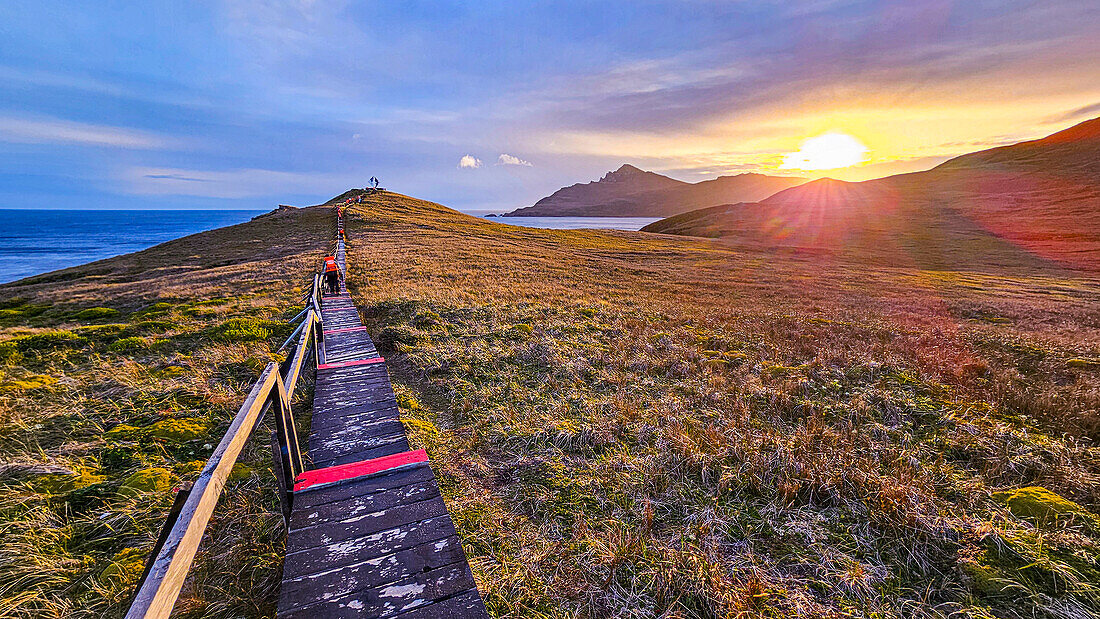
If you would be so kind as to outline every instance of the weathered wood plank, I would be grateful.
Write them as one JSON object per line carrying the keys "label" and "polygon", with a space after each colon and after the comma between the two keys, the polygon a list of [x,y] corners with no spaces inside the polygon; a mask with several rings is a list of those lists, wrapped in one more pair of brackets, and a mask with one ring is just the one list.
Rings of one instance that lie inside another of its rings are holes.
{"label": "weathered wood plank", "polygon": [[385,530],[410,526],[427,519],[447,515],[445,504],[440,497],[408,504],[376,512],[372,512],[291,531],[287,541],[287,553],[291,554],[319,547],[325,547],[332,544]]}
{"label": "weathered wood plank", "polygon": [[393,616],[397,619],[488,619],[489,616],[478,590],[474,588],[414,609]]}
{"label": "weathered wood plank", "polygon": [[456,534],[449,516],[441,516],[424,520],[415,524],[392,528],[293,553],[288,553],[285,560],[283,579],[293,578],[335,567],[349,565],[451,536]]}
{"label": "weathered wood plank", "polygon": [[312,459],[315,467],[320,468],[334,466],[396,454],[409,450],[409,446],[406,440],[401,440],[378,447],[361,451],[353,452],[333,457],[324,456],[319,459]]}
{"label": "weathered wood plank", "polygon": [[418,573],[465,561],[465,555],[457,536],[452,536],[404,550],[333,569],[285,580],[280,591],[280,608],[292,608],[306,606],[320,599],[333,599],[370,588],[374,588],[408,578]]}
{"label": "weathered wood plank", "polygon": [[290,611],[285,616],[289,618],[314,618],[321,616],[335,619],[346,617],[386,617],[429,604],[439,598],[446,597],[473,588],[475,584],[467,564],[463,561],[424,573],[381,587],[358,592],[333,600],[328,600]]}
{"label": "weathered wood plank", "polygon": [[371,446],[371,441],[375,439],[399,434],[404,436],[404,428],[400,421],[392,418],[348,424],[343,428],[330,428],[318,432],[317,436],[327,441],[343,443],[356,441],[365,446]]}
{"label": "weathered wood plank", "polygon": [[298,509],[292,517],[290,524],[291,530],[298,530],[336,520],[355,518],[362,515],[393,509],[403,504],[412,503],[437,498],[441,495],[434,479],[401,487],[390,488],[383,492],[374,493],[334,503],[327,503],[308,509]]}
{"label": "weathered wood plank", "polygon": [[399,409],[396,404],[384,402],[372,406],[368,405],[334,412],[315,412],[310,423],[315,432],[326,431],[330,428],[364,423],[381,420],[388,420],[399,419]]}
{"label": "weathered wood plank", "polygon": [[398,431],[390,434],[375,435],[346,436],[332,440],[312,450],[314,461],[340,458],[350,454],[365,453],[375,449],[386,447],[397,442],[406,446],[402,451],[407,451],[407,440],[403,431]]}
{"label": "weathered wood plank", "polygon": [[[347,480],[342,483],[312,488],[295,495],[295,511],[302,511],[328,503],[348,500],[358,496],[381,492],[394,487],[399,487],[434,479],[432,471],[426,463],[399,468],[394,472]],[[291,528],[295,528],[292,518]]]}

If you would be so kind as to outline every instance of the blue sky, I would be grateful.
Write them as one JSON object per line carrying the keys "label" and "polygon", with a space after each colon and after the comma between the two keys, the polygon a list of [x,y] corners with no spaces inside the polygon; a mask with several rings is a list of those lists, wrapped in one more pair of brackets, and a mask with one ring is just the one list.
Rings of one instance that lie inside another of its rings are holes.
{"label": "blue sky", "polygon": [[691,181],[745,171],[771,172],[806,139],[829,131],[850,134],[869,147],[865,164],[822,174],[855,179],[926,168],[958,153],[1047,134],[1100,113],[1100,4],[1092,0],[1049,2],[1000,1],[852,2],[838,0],[731,2],[352,2],[239,0],[228,2],[0,2],[0,208],[270,208],[279,203],[312,204],[378,176],[391,189],[467,210],[501,210],[527,205],[563,185],[594,179],[626,162]]}

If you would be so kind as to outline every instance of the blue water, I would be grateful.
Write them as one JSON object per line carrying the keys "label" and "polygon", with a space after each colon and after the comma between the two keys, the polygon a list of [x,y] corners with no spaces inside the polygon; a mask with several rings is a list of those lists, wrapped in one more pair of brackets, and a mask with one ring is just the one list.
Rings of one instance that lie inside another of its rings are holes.
{"label": "blue water", "polygon": [[174,210],[170,211],[100,210],[34,210],[0,209],[0,284],[30,276],[144,249],[163,242],[203,231],[247,221],[265,211],[241,210]]}
{"label": "blue water", "polygon": [[637,231],[648,224],[662,219],[653,217],[492,217],[490,221],[526,227],[558,229],[604,229]]}

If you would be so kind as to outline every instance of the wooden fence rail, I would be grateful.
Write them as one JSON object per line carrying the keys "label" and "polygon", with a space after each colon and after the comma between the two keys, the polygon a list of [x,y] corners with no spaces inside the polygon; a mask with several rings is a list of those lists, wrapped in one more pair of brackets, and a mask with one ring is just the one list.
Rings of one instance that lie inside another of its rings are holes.
{"label": "wooden fence rail", "polygon": [[177,600],[208,523],[230,473],[251,434],[270,408],[276,412],[276,430],[272,438],[273,463],[278,481],[284,519],[289,517],[293,495],[294,480],[304,469],[291,409],[291,401],[308,354],[313,350],[316,363],[324,364],[325,356],[320,304],[320,276],[315,274],[306,304],[304,323],[295,331],[300,334],[293,354],[281,366],[273,362],[266,366],[196,481],[192,485],[181,508],[165,523],[155,557],[151,557],[134,599],[126,615],[127,619],[152,618],[168,618]]}

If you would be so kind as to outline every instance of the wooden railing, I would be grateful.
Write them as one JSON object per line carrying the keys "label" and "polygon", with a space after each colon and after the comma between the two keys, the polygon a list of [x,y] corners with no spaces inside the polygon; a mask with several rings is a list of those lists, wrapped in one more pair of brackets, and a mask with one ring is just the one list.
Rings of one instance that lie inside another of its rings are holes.
{"label": "wooden railing", "polygon": [[320,302],[320,274],[313,278],[311,290],[305,301],[306,307],[294,320],[302,318],[302,322],[280,350],[287,347],[297,337],[293,353],[282,364],[268,363],[199,476],[189,488],[181,488],[149,561],[127,615],[127,619],[168,617],[179,595],[208,523],[230,473],[247,441],[268,410],[276,410],[275,431],[272,436],[273,461],[284,519],[289,518],[293,495],[294,480],[304,469],[291,408],[291,399],[309,354],[313,350],[316,363],[324,363],[325,357]]}

